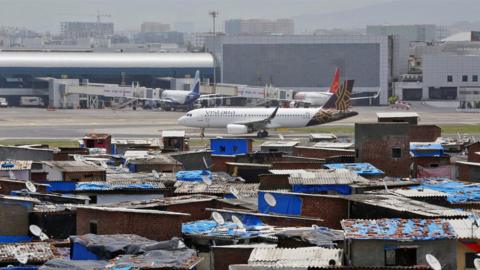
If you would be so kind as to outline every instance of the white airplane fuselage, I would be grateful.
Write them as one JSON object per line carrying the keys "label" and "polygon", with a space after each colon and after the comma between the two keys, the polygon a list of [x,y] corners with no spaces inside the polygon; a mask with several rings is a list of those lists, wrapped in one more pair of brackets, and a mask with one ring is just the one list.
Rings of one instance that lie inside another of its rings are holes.
{"label": "white airplane fuselage", "polygon": [[[190,111],[186,115],[179,118],[178,123],[185,126],[203,128],[225,128],[228,124],[239,123],[246,121],[260,121],[270,116],[275,108],[205,108]],[[275,116],[267,126],[267,128],[290,127],[305,127],[315,113],[319,111],[319,108],[280,108]]]}
{"label": "white airplane fuselage", "polygon": [[324,105],[332,95],[330,92],[298,92],[294,97],[294,102],[302,102],[307,103],[311,106],[319,107]]}

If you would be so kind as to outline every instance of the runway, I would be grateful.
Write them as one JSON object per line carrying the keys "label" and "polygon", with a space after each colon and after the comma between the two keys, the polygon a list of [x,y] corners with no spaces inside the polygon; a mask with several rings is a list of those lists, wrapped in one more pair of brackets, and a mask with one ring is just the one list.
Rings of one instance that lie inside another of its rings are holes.
{"label": "runway", "polygon": [[[90,132],[103,132],[112,134],[115,138],[147,138],[160,136],[163,130],[186,130],[192,137],[199,136],[199,129],[186,128],[177,125],[176,120],[185,113],[179,112],[116,110],[107,109],[97,110],[60,110],[50,111],[38,108],[0,108],[0,139],[64,139],[79,138]],[[457,124],[480,125],[480,117],[479,113],[460,113],[449,107],[443,108],[433,107],[420,102],[414,104],[411,112],[417,112],[420,116],[420,124],[438,124],[449,125]],[[357,123],[377,122],[376,112],[389,112],[398,111],[385,106],[380,107],[358,107],[353,109],[359,112],[357,116],[344,120],[315,127],[315,132],[322,132],[322,127],[335,127],[352,126]],[[308,136],[305,131],[297,132],[293,129],[282,131],[288,137],[299,137]],[[224,135],[225,129],[207,129],[206,136]],[[273,130],[270,134],[276,134]]]}

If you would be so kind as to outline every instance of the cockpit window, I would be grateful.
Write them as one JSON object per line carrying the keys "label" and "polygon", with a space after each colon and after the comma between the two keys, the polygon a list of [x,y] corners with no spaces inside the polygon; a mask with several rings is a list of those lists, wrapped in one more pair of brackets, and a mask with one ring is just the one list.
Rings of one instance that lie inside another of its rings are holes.
{"label": "cockpit window", "polygon": [[187,117],[191,117],[193,115],[191,113],[187,113],[186,115]]}

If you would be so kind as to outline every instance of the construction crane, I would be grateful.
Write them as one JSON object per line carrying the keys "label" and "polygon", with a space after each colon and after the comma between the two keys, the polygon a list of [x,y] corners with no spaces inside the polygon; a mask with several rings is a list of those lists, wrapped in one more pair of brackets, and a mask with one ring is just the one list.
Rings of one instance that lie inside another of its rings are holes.
{"label": "construction crane", "polygon": [[99,12],[98,11],[96,16],[97,18],[97,23],[100,23],[101,22],[101,18],[103,17],[107,18],[111,18],[111,14],[102,14]]}

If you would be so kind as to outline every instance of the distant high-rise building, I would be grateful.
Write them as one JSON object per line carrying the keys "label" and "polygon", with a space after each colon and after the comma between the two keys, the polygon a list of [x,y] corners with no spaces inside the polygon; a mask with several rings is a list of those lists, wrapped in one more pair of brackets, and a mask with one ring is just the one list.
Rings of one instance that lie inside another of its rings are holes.
{"label": "distant high-rise building", "polygon": [[284,35],[294,34],[294,21],[290,19],[279,19],[274,21],[270,20],[260,19],[233,19],[225,21],[225,33],[228,35],[240,35],[244,34],[251,35],[274,34],[286,34]]}
{"label": "distant high-rise building", "polygon": [[114,33],[114,24],[110,22],[61,22],[61,32],[65,39],[70,40],[76,40],[82,38],[106,38],[111,37]]}
{"label": "distant high-rise building", "polygon": [[410,42],[432,42],[436,40],[437,32],[436,25],[430,24],[422,24],[418,25],[367,25],[367,34],[370,35],[382,36],[387,35],[397,35],[402,37]]}
{"label": "distant high-rise building", "polygon": [[144,33],[157,33],[166,32],[170,31],[170,25],[168,24],[157,22],[143,22],[141,25],[141,32]]}
{"label": "distant high-rise building", "polygon": [[174,30],[180,32],[187,33],[191,33],[195,32],[195,24],[192,22],[175,22],[174,25]]}

